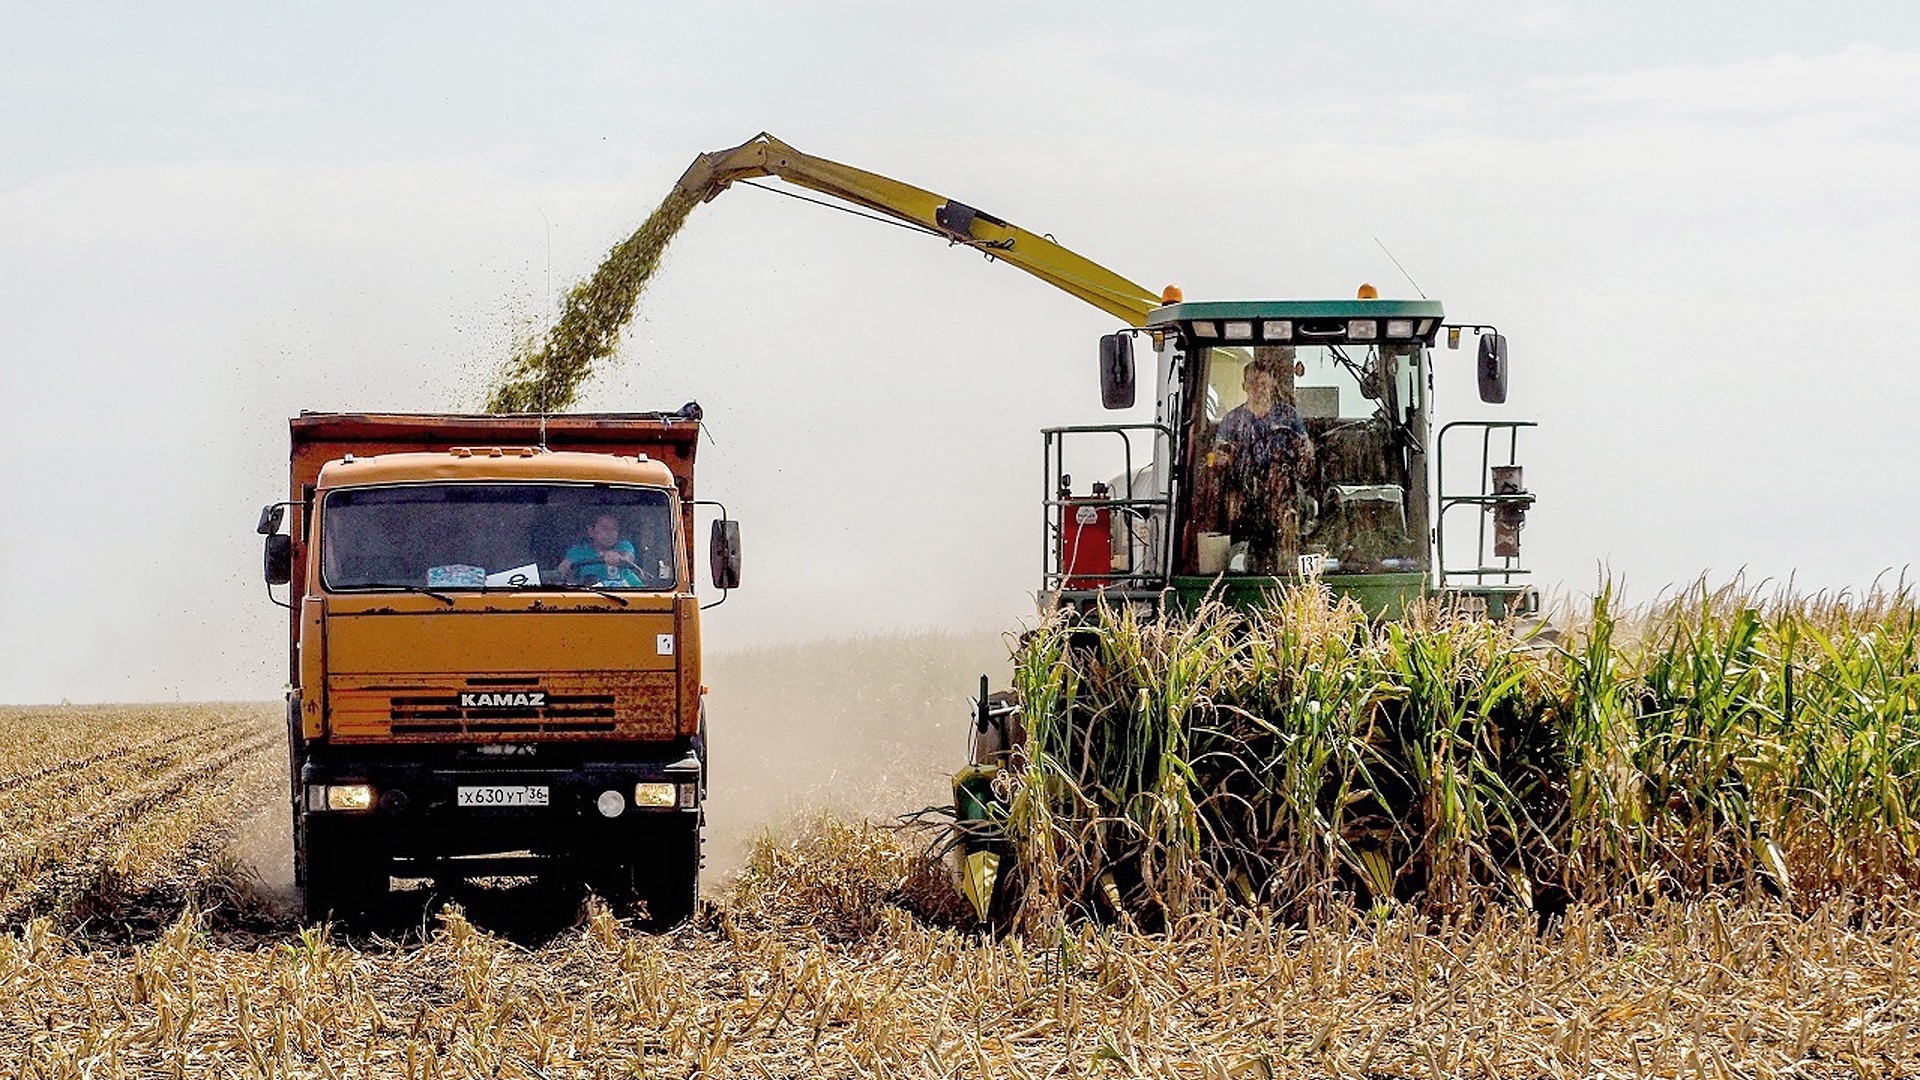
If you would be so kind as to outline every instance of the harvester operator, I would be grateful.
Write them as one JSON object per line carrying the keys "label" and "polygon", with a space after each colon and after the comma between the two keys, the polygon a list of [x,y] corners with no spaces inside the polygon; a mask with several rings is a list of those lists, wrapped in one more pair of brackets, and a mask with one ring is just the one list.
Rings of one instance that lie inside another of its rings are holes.
{"label": "harvester operator", "polygon": [[1247,399],[1221,418],[1209,459],[1218,471],[1224,531],[1237,542],[1246,542],[1246,573],[1276,573],[1298,554],[1300,499],[1310,477],[1313,449],[1304,420],[1293,402],[1293,349],[1281,346],[1256,348],[1253,360],[1244,367],[1241,380]]}

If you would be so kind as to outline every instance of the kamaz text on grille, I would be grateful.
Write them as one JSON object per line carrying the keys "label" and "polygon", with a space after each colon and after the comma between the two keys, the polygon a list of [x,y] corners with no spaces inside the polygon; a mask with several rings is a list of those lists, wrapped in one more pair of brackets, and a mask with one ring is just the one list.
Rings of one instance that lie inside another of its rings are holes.
{"label": "kamaz text on grille", "polygon": [[531,692],[491,692],[461,693],[459,705],[463,708],[508,707],[520,707],[543,708],[546,704],[546,693],[542,691]]}

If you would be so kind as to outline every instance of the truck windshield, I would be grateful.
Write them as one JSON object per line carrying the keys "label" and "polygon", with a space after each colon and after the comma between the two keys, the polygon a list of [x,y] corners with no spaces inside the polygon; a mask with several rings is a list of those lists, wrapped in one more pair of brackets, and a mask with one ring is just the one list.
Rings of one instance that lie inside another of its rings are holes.
{"label": "truck windshield", "polygon": [[666,590],[678,584],[673,498],[665,489],[493,482],[489,484],[418,484],[336,490],[325,495],[321,520],[320,555],[324,586],[333,591],[391,588],[468,589],[516,589],[576,585],[610,589]]}
{"label": "truck windshield", "polygon": [[1191,454],[1194,517],[1187,554],[1200,573],[1292,574],[1302,569],[1302,559],[1320,561],[1327,574],[1424,572],[1427,562],[1424,461],[1409,458],[1410,435],[1424,427],[1422,353],[1419,343],[1368,343],[1203,348],[1193,402]]}

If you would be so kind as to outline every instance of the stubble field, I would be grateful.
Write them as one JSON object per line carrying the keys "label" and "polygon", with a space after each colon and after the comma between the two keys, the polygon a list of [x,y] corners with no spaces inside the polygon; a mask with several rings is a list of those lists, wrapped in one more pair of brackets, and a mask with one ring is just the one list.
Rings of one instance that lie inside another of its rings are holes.
{"label": "stubble field", "polygon": [[[716,848],[732,872],[709,878],[707,909],[696,923],[659,936],[627,927],[589,897],[536,885],[412,897],[371,933],[303,929],[286,912],[281,712],[272,704],[0,709],[0,1075],[31,1077],[293,1077],[966,1076],[1400,1077],[1897,1076],[1920,1072],[1914,975],[1920,968],[1920,909],[1902,898],[1828,899],[1811,906],[1755,895],[1575,905],[1549,921],[1503,905],[1451,920],[1407,906],[1327,907],[1281,918],[1258,908],[1200,911],[1152,935],[1120,923],[1060,922],[1051,931],[996,938],[973,930],[921,852],[926,838],[861,822],[938,799],[941,772],[960,752],[940,686],[994,658],[995,640],[930,637],[833,644],[811,664],[803,651],[745,656],[743,669],[790,671],[779,723],[741,720],[735,742],[768,748],[715,764]],[[863,790],[833,776],[858,765],[832,750],[863,730],[887,780]],[[864,656],[894,674],[849,703],[844,672]],[[780,753],[781,730],[809,722],[810,757]],[[761,801],[726,809],[730,783]],[[772,707],[742,694],[732,702],[746,715]]]}

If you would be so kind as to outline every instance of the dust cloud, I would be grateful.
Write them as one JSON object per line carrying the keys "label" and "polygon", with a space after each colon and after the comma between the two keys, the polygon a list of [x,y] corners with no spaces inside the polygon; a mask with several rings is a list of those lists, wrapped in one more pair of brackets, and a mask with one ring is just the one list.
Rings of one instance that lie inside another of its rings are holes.
{"label": "dust cloud", "polygon": [[996,633],[926,631],[769,646],[707,655],[703,677],[709,688],[709,788],[706,868],[715,883],[737,871],[754,838],[824,811],[883,820],[950,802],[949,776],[967,760],[969,701],[986,673],[996,689],[1005,687],[1010,673],[1008,640]]}
{"label": "dust cloud", "polygon": [[228,844],[228,852],[249,874],[249,886],[255,897],[274,913],[286,915],[296,914],[300,911],[299,895],[293,880],[293,834],[292,811],[283,786],[277,786],[250,811],[236,828]]}

